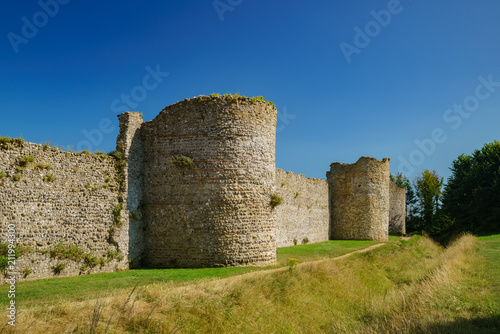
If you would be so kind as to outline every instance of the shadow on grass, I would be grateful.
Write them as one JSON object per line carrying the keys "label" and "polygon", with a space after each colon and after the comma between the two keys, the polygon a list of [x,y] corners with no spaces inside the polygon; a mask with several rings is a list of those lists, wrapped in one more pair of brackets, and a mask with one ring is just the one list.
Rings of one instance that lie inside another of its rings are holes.
{"label": "shadow on grass", "polygon": [[437,323],[431,324],[424,328],[416,328],[411,332],[420,333],[427,333],[431,334],[438,333],[451,333],[456,334],[469,333],[473,334],[492,333],[500,333],[500,315],[497,315],[489,317],[484,318],[464,319],[457,319],[456,321],[443,323]]}

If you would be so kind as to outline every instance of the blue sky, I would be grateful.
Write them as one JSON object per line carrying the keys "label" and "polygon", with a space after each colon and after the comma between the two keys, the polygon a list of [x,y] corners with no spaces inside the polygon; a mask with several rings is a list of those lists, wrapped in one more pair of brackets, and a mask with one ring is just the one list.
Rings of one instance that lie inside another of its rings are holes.
{"label": "blue sky", "polygon": [[[8,2],[3,5],[0,23],[0,99],[2,103],[0,135],[24,138],[34,143],[47,141],[65,148],[113,151],[118,130],[116,114],[125,109],[141,111],[146,120],[151,120],[166,106],[189,97],[228,92],[251,96],[263,96],[276,104],[279,112],[276,152],[276,167],[322,179],[332,162],[354,163],[362,155],[391,158],[391,173],[402,171],[412,178],[426,167],[447,178],[452,161],[461,153],[468,153],[500,137],[500,2],[493,0],[466,1],[462,0],[319,1],[267,1],[253,0],[113,2],[54,0]],[[155,79],[149,72],[159,72]]]}

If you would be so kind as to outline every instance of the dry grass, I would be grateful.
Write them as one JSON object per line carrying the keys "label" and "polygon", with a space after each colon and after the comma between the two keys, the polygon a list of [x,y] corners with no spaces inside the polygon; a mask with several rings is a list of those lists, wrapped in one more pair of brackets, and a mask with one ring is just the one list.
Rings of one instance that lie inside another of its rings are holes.
{"label": "dry grass", "polygon": [[426,238],[418,237],[385,246],[364,254],[358,254],[339,261],[327,260],[298,266],[292,271],[284,270],[267,273],[257,272],[213,281],[204,281],[181,287],[166,283],[144,286],[83,302],[60,302],[50,305],[38,305],[22,310],[17,319],[16,333],[237,333],[472,333],[493,332],[500,310],[488,297],[489,287],[483,276],[485,268],[484,260],[477,253],[477,238],[465,235],[445,250]]}

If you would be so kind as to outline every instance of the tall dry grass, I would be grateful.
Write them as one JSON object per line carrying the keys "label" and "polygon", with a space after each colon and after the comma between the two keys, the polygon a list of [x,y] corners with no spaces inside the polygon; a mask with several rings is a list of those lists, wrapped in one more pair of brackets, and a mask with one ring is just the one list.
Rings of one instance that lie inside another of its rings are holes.
{"label": "tall dry grass", "polygon": [[79,303],[60,302],[52,305],[42,305],[22,310],[15,330],[6,327],[5,332],[28,333],[245,333],[477,333],[494,329],[500,309],[488,299],[489,287],[484,278],[484,261],[477,253],[477,238],[466,234],[445,250],[427,238],[421,237],[388,245],[370,252],[339,261],[328,260],[303,264],[292,270],[275,271],[270,273],[256,272],[237,277],[203,282],[181,287],[168,283],[145,286]]}

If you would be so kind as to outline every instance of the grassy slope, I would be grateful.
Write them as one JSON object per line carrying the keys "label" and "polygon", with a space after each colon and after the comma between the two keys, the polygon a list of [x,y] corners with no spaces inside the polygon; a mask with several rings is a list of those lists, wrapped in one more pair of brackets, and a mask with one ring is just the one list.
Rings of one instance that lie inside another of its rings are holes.
{"label": "grassy slope", "polygon": [[[138,281],[143,286],[165,282],[173,282],[180,285],[204,279],[224,278],[266,268],[244,267],[234,268],[173,269],[143,269],[83,276],[48,279],[17,283],[16,300],[21,307],[39,303],[55,303],[59,301],[81,301],[107,295],[118,290],[131,289]],[[322,243],[281,248],[277,252],[277,267],[285,266],[288,258],[295,258],[300,262],[305,262],[338,256],[376,244],[376,242],[362,241],[327,241]],[[0,285],[0,296],[7,296],[8,285]],[[0,306],[7,305],[8,298],[0,298]],[[398,239],[391,237],[391,242]]]}
{"label": "grassy slope", "polygon": [[487,262],[488,272],[488,277],[491,284],[491,288],[495,301],[500,304],[500,235],[492,235],[490,236],[480,237],[481,242],[480,245],[480,252],[485,258]]}
{"label": "grassy slope", "polygon": [[[172,283],[151,284],[135,291],[128,302],[130,291],[116,290],[104,301],[101,320],[97,326],[98,332],[103,332],[109,318],[111,333],[138,332],[143,329],[149,333],[170,333],[175,326],[181,324],[183,333],[377,333],[494,333],[500,330],[498,305],[490,300],[491,287],[485,279],[486,271],[485,260],[477,253],[478,239],[466,235],[445,250],[428,239],[416,236],[408,241],[394,242],[365,254],[357,254],[345,260],[303,264],[295,269],[263,274],[252,273],[248,275],[195,283],[176,288]],[[96,299],[83,302],[63,302],[52,305],[41,303],[25,309],[19,317],[19,332],[41,333],[54,332],[88,333],[91,327],[90,318],[96,304]],[[33,321],[33,327],[26,328]]]}

